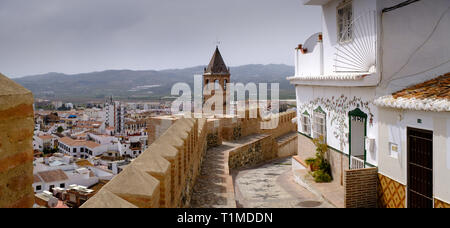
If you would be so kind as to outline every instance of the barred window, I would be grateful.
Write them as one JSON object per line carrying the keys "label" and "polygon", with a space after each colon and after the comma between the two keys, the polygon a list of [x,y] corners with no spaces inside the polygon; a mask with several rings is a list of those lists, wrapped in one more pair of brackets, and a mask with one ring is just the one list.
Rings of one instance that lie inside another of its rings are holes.
{"label": "barred window", "polygon": [[338,6],[337,11],[337,17],[338,35],[338,39],[339,43],[346,43],[352,41],[353,37],[353,14],[352,1],[350,0],[345,0]]}
{"label": "barred window", "polygon": [[313,137],[315,138],[319,138],[322,136],[325,141],[326,141],[326,114],[320,107],[314,111],[313,128]]}
{"label": "barred window", "polygon": [[306,111],[304,114],[303,113],[301,117],[302,131],[303,133],[309,136],[311,136],[311,125],[310,116]]}

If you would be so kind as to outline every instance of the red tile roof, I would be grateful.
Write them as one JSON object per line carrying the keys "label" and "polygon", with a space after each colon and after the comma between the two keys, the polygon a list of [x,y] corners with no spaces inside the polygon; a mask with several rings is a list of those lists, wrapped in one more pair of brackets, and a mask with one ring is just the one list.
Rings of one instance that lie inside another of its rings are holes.
{"label": "red tile roof", "polygon": [[101,146],[101,145],[95,142],[91,141],[78,140],[74,140],[68,137],[63,137],[58,141],[68,146],[74,147],[77,146],[77,147],[84,146],[93,149],[97,147]]}
{"label": "red tile roof", "polygon": [[41,178],[37,175],[33,175],[34,177],[33,183],[37,183],[42,182]]}
{"label": "red tile roof", "polygon": [[403,98],[409,99],[413,98],[418,99],[445,99],[450,100],[450,73],[446,74],[431,80],[416,85],[395,93],[392,95],[394,99]]}
{"label": "red tile roof", "polygon": [[56,170],[53,170],[40,172],[36,173],[41,177],[44,182],[48,183],[52,182],[68,180],[68,176],[60,169]]}
{"label": "red tile roof", "polygon": [[54,137],[50,135],[42,135],[37,137],[41,138],[43,140],[50,140]]}

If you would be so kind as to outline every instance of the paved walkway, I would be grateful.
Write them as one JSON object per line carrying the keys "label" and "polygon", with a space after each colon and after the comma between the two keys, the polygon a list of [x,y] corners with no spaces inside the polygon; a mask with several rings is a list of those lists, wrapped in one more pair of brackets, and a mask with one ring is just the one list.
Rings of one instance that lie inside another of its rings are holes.
{"label": "paved walkway", "polygon": [[315,193],[316,195],[320,196],[328,202],[338,208],[344,208],[344,194],[345,190],[343,186],[340,185],[339,181],[336,180],[330,183],[316,183],[313,178],[308,172],[305,168],[304,170],[295,170],[293,174],[294,175],[294,179],[298,184],[303,186],[307,186],[310,191]]}
{"label": "paved walkway", "polygon": [[228,158],[229,152],[241,146],[259,139],[265,135],[252,135],[236,142],[224,142],[221,146],[210,149],[207,151],[201,168],[201,172],[195,183],[190,204],[191,208],[233,208],[237,207],[252,208],[324,208],[333,207],[328,201],[304,188],[295,182],[292,170],[291,157],[272,161],[262,165],[240,170],[234,170],[231,176],[228,164]]}
{"label": "paved walkway", "polygon": [[248,136],[233,142],[224,142],[221,146],[209,149],[206,153],[201,169],[201,172],[195,183],[191,200],[190,205],[193,208],[235,208],[236,206],[235,195],[232,176],[229,174],[228,159],[229,152],[235,150],[235,149],[244,145],[253,143],[267,136],[263,134],[257,134]]}
{"label": "paved walkway", "polygon": [[191,200],[190,205],[193,208],[235,208],[236,206],[234,195],[234,190],[232,184],[232,178],[229,173],[228,162],[228,152],[234,148],[227,145],[223,145],[210,149],[206,153],[201,169],[201,172],[195,183]]}
{"label": "paved walkway", "polygon": [[251,208],[329,208],[333,206],[311,192],[294,182],[291,163],[291,158],[279,159],[264,165],[240,171],[233,173],[235,177],[235,196],[238,207]]}

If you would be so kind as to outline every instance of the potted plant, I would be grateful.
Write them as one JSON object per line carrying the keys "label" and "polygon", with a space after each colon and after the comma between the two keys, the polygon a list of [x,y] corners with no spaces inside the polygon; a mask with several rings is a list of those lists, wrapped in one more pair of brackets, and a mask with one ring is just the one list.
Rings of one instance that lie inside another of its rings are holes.
{"label": "potted plant", "polygon": [[331,166],[327,159],[325,158],[326,156],[326,152],[328,151],[328,147],[324,140],[322,136],[320,138],[316,139],[313,140],[314,143],[316,147],[316,157],[305,160],[306,164],[310,166],[311,174],[314,178],[316,182],[321,183],[326,182],[330,182],[334,179],[332,179],[331,170]]}
{"label": "potted plant", "polygon": [[318,166],[318,159],[314,158],[308,158],[310,159],[306,159],[305,162],[309,167],[311,172],[317,171],[319,167]]}

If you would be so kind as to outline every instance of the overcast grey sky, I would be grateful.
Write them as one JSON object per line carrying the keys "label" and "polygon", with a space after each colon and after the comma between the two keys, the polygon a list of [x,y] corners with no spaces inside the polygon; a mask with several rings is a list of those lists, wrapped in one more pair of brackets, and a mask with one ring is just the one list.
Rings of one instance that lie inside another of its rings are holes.
{"label": "overcast grey sky", "polygon": [[10,77],[14,77],[51,72],[77,73],[115,69],[128,69],[137,70],[181,68],[208,64],[218,38],[221,42],[220,48],[226,62],[230,66],[249,64],[259,64],[280,63],[294,65],[294,49],[297,44],[303,42],[312,34],[320,30],[320,8],[303,6],[300,0],[62,0],[0,0],[0,72]]}

